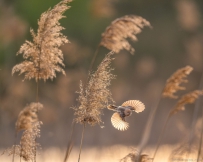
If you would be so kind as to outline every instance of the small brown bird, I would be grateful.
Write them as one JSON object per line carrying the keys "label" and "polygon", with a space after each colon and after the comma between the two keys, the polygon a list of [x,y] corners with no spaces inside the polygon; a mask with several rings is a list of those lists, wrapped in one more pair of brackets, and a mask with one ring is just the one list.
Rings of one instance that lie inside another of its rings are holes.
{"label": "small brown bird", "polygon": [[116,111],[112,116],[111,118],[111,122],[114,127],[119,130],[123,131],[128,129],[129,125],[130,124],[125,121],[125,117],[127,117],[131,115],[132,113],[132,111],[134,111],[138,113],[143,111],[145,108],[145,106],[141,101],[137,100],[129,100],[125,102],[124,102],[121,106],[109,105],[106,107],[111,110]]}

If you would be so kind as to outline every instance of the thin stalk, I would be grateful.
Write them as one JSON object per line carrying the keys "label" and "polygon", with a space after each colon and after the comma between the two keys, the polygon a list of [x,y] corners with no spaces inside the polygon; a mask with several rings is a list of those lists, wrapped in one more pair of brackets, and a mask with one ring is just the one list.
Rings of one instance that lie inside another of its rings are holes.
{"label": "thin stalk", "polygon": [[85,122],[83,125],[83,129],[81,138],[80,149],[79,153],[78,162],[80,162],[80,156],[81,154],[83,141],[85,129]]}
{"label": "thin stalk", "polygon": [[100,46],[97,46],[96,50],[92,59],[89,69],[89,71],[91,71],[95,62],[95,60],[97,56],[99,49]]}
{"label": "thin stalk", "polygon": [[37,81],[36,85],[37,83],[36,88],[36,101],[38,104],[39,100],[39,77],[38,77]]}
{"label": "thin stalk", "polygon": [[[193,115],[192,122],[191,126],[188,140],[189,146],[189,153],[188,153],[189,155],[191,150],[190,149],[192,144],[192,140],[194,135],[195,130],[193,129],[195,129],[195,125],[198,117],[198,114],[202,112],[198,112],[201,111],[200,106],[200,101],[201,101],[200,97],[199,97],[196,102],[195,105],[194,111]],[[203,71],[201,77],[199,84],[199,88],[197,89],[202,90],[203,86]],[[202,139],[201,139],[202,137],[200,137],[200,145],[198,150],[197,161],[198,162],[199,154],[199,150],[201,154],[201,149]],[[203,128],[203,122],[202,124],[202,130]],[[202,118],[203,116],[203,111],[202,113]],[[200,135],[202,136],[202,134]]]}
{"label": "thin stalk", "polygon": [[203,139],[203,110],[202,113],[202,118],[201,131],[200,140],[199,145],[197,158],[197,162],[202,161],[200,160],[201,156],[200,158],[202,148],[202,144],[203,142],[202,143]]}
{"label": "thin stalk", "polygon": [[88,73],[88,77],[87,77],[85,85],[87,86],[89,79],[89,72],[90,74],[93,68],[93,66],[95,62],[96,57],[98,53],[99,49],[100,46],[98,46],[93,56],[91,63],[89,67]]}
{"label": "thin stalk", "polygon": [[73,134],[75,126],[75,122],[72,122],[71,128],[72,126],[71,131],[71,133],[67,147],[65,156],[64,161],[65,162],[68,160],[69,156],[73,146]]}
{"label": "thin stalk", "polygon": [[158,140],[154,154],[152,158],[152,162],[154,161],[156,155],[158,150],[161,143],[161,141],[164,135],[166,128],[167,125],[170,118],[171,116],[169,111],[167,118],[166,119],[163,127],[160,135],[159,136]]}
{"label": "thin stalk", "polygon": [[13,155],[12,162],[14,162],[15,152],[16,143],[17,139],[17,132],[15,132],[15,136],[14,147],[14,151]]}
{"label": "thin stalk", "polygon": [[148,141],[152,126],[153,121],[157,110],[161,100],[161,97],[160,97],[155,108],[151,110],[151,112],[146,125],[143,136],[142,135],[142,139],[140,143],[139,148],[140,153],[142,153],[142,151]]}

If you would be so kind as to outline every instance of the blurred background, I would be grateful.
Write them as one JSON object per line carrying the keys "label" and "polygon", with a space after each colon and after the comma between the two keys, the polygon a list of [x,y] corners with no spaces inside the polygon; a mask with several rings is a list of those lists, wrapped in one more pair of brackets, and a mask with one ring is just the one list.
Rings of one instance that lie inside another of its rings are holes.
{"label": "blurred background", "polygon": [[[141,140],[146,123],[150,113],[151,109],[155,107],[161,96],[161,91],[170,75],[178,69],[188,65],[192,66],[194,70],[188,78],[189,82],[185,85],[188,90],[177,93],[180,95],[198,88],[203,68],[203,0],[172,0],[168,1],[154,0],[150,1],[136,0],[75,0],[70,3],[71,8],[65,12],[66,18],[60,21],[65,30],[63,32],[67,37],[71,43],[67,44],[62,47],[64,57],[66,76],[60,74],[52,81],[40,82],[40,102],[44,105],[44,109],[39,112],[40,119],[43,123],[41,130],[41,137],[39,140],[43,148],[52,146],[59,147],[66,147],[71,130],[71,124],[74,118],[72,107],[77,105],[77,100],[80,80],[85,81],[92,57],[101,39],[101,35],[107,26],[115,19],[125,15],[132,14],[141,16],[150,22],[154,29],[145,28],[142,33],[138,35],[138,42],[130,42],[135,49],[135,54],[133,55],[126,51],[122,51],[117,54],[112,66],[115,70],[112,72],[118,77],[112,81],[111,89],[116,105],[120,105],[125,101],[131,99],[137,99],[142,101],[146,106],[145,111],[139,114],[133,114],[128,120],[130,127],[127,131],[121,132],[113,128],[111,124],[110,119],[112,112],[104,108],[102,119],[104,123],[104,129],[99,126],[92,127],[88,126],[85,132],[84,143],[84,147],[93,146],[107,146],[116,144],[127,145],[137,145]],[[0,114],[0,148],[10,147],[14,144],[15,122],[20,111],[28,104],[35,101],[36,89],[36,84],[34,80],[22,82],[23,76],[11,75],[12,67],[22,61],[22,55],[16,56],[16,54],[25,40],[31,40],[30,29],[38,30],[37,21],[42,13],[59,2],[59,0],[0,0]],[[169,123],[167,131],[163,140],[164,144],[174,144],[181,141],[189,130],[191,125],[194,105],[189,105],[185,111],[175,115]],[[166,99],[162,99],[157,113],[155,119],[149,141],[149,145],[156,145],[157,137],[160,133],[161,128],[168,112],[176,102],[176,100]],[[100,48],[95,64],[94,70],[108,52],[106,48]],[[82,125],[77,124],[75,128],[75,145],[78,146],[80,141]]]}

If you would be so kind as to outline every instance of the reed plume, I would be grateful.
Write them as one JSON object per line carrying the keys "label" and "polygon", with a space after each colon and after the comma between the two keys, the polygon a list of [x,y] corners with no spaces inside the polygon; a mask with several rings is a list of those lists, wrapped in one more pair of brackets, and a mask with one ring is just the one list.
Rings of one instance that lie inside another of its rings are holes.
{"label": "reed plume", "polygon": [[193,91],[182,96],[177,103],[173,109],[171,110],[170,115],[173,115],[179,112],[180,111],[186,110],[185,109],[185,105],[187,104],[191,104],[195,102],[201,94],[202,96],[203,94],[203,90],[197,90]]}
{"label": "reed plume", "polygon": [[43,108],[43,105],[40,103],[30,103],[32,104],[28,105],[19,113],[18,118],[15,125],[16,132],[18,132],[22,130],[27,130],[32,128],[32,125],[33,123],[38,121],[38,117],[37,112]]}
{"label": "reed plume", "polygon": [[191,72],[193,69],[191,66],[186,66],[186,67],[179,69],[167,80],[165,87],[162,93],[162,96],[165,97],[176,99],[179,97],[175,95],[173,94],[180,90],[185,90],[185,87],[180,86],[181,83],[186,83],[189,81],[186,78]]}
{"label": "reed plume", "polygon": [[85,88],[81,81],[80,84],[80,89],[78,101],[79,103],[79,107],[74,107],[75,113],[75,122],[78,123],[82,124],[87,123],[93,126],[97,124],[101,124],[102,123],[101,119],[102,109],[106,108],[109,102],[113,102],[112,94],[111,93],[109,89],[108,89],[110,85],[112,79],[116,78],[115,77],[111,72],[113,70],[110,66],[111,63],[114,58],[112,58],[114,52],[109,52],[111,53],[108,53],[100,64],[95,72],[89,74],[89,82],[88,82],[86,87]]}
{"label": "reed plume", "polygon": [[16,131],[15,136],[17,139],[17,135],[19,131],[23,130],[23,133],[19,145],[14,144],[12,147],[4,151],[8,153],[8,155],[13,155],[13,162],[14,160],[14,156],[18,156],[23,158],[25,161],[29,161],[32,160],[32,161],[36,160],[36,149],[41,145],[36,142],[36,138],[39,138],[40,136],[40,126],[43,124],[41,123],[43,122],[39,121],[37,112],[43,108],[43,105],[40,103],[31,103],[31,104],[26,106],[19,114],[15,126]]}
{"label": "reed plume", "polygon": [[116,53],[117,53],[123,49],[127,50],[128,51],[132,54],[133,54],[135,50],[134,49],[130,44],[127,39],[128,38],[129,38],[133,41],[137,41],[138,40],[136,35],[140,33],[145,26],[151,27],[150,23],[142,17],[133,15],[127,15],[113,21],[106,29],[102,35],[102,39],[99,45],[99,46],[103,46],[110,50],[115,52]]}
{"label": "reed plume", "polygon": [[65,66],[63,62],[63,54],[59,47],[65,43],[69,42],[67,38],[61,32],[64,28],[60,25],[59,20],[65,16],[61,15],[68,9],[71,7],[69,6],[65,5],[73,0],[63,0],[56,5],[53,9],[50,9],[42,14],[38,22],[38,29],[36,34],[32,28],[30,31],[34,41],[26,41],[21,47],[17,54],[23,54],[23,58],[26,59],[22,63],[15,65],[12,70],[12,74],[19,71],[19,75],[24,73],[24,80],[29,79],[29,80],[33,78],[38,82],[38,80],[42,79],[45,81],[48,79],[52,79],[56,76],[56,72],[61,72],[65,74],[63,67]]}
{"label": "reed plume", "polygon": [[114,58],[112,58],[114,52],[109,52],[111,53],[108,53],[100,64],[95,72],[89,74],[88,82],[85,86],[85,88],[81,81],[80,84],[80,89],[78,101],[79,102],[79,106],[74,108],[75,112],[75,114],[74,112],[75,117],[74,121],[77,123],[83,124],[82,137],[81,135],[80,149],[79,153],[78,162],[80,161],[80,157],[81,153],[84,134],[86,123],[92,126],[99,124],[99,126],[102,122],[101,118],[102,110],[103,109],[107,106],[109,102],[113,102],[112,94],[108,88],[109,88],[111,81],[111,80],[116,77],[110,72],[113,70],[110,66],[111,63]]}
{"label": "reed plume", "polygon": [[20,157],[21,157],[26,161],[33,161],[35,160],[36,162],[36,151],[39,146],[40,148],[40,144],[36,142],[36,138],[39,138],[40,136],[40,129],[42,122],[38,121],[34,123],[33,122],[32,128],[24,131],[22,137],[21,136],[20,146],[21,150],[20,148]]}
{"label": "reed plume", "polygon": [[23,158],[24,161],[36,161],[36,151],[40,146],[40,144],[36,142],[36,138],[39,138],[40,136],[40,127],[42,123],[43,122],[37,121],[35,122],[34,122],[30,128],[25,130],[22,135],[19,145],[14,145],[10,148],[4,151],[3,154],[7,152],[9,154],[7,155],[20,156],[18,157]]}

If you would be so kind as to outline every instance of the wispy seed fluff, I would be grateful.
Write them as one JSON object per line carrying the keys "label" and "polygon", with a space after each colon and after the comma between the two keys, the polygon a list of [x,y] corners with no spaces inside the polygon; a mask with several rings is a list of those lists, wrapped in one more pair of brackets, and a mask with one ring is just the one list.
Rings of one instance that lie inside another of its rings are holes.
{"label": "wispy seed fluff", "polygon": [[113,102],[112,95],[109,89],[108,89],[110,85],[111,80],[116,77],[112,74],[111,73],[112,69],[110,66],[111,63],[114,58],[112,58],[113,52],[111,52],[107,54],[94,73],[89,74],[89,80],[85,88],[81,81],[80,85],[80,89],[78,101],[79,102],[79,106],[74,108],[75,112],[75,122],[83,124],[87,123],[93,126],[96,124],[100,124],[102,123],[101,119],[102,109],[106,108],[106,107],[110,101],[111,104]]}
{"label": "wispy seed fluff", "polygon": [[137,39],[136,35],[140,33],[145,26],[151,27],[150,23],[142,17],[133,15],[127,15],[113,21],[106,29],[104,33],[102,35],[102,39],[100,43],[100,46],[103,46],[110,50],[115,52],[116,53],[117,53],[123,49],[127,50],[128,51],[132,54],[133,54],[135,50],[134,49],[130,44],[127,39],[128,38],[129,38],[134,41],[137,41]]}
{"label": "wispy seed fluff", "polygon": [[63,62],[63,54],[59,47],[65,43],[69,42],[67,38],[61,32],[64,28],[60,25],[59,20],[65,16],[61,15],[70,7],[66,5],[73,0],[63,0],[56,5],[53,9],[50,9],[42,14],[38,22],[39,27],[36,34],[32,29],[30,31],[34,41],[26,41],[21,47],[17,54],[23,54],[23,58],[26,59],[22,63],[15,65],[12,70],[12,74],[19,71],[19,75],[25,73],[24,80],[33,78],[37,81],[41,79],[45,81],[48,79],[52,79],[56,76],[56,72],[61,72],[65,74],[63,67],[65,66]]}
{"label": "wispy seed fluff", "polygon": [[191,72],[193,69],[191,66],[186,66],[186,67],[179,69],[167,80],[165,87],[162,93],[163,98],[164,97],[173,98],[175,99],[179,97],[175,95],[173,94],[180,90],[185,90],[185,87],[180,86],[181,83],[186,83],[189,81],[186,78]]}

